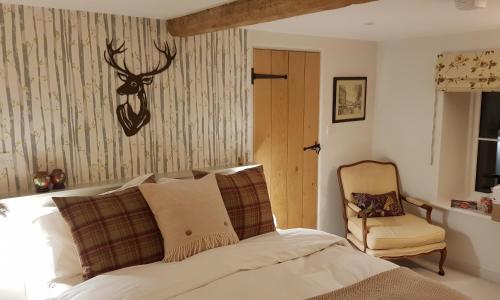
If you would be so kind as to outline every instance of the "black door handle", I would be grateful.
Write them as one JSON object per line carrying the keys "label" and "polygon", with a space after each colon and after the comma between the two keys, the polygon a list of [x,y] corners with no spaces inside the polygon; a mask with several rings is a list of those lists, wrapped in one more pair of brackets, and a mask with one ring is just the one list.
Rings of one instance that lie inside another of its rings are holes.
{"label": "black door handle", "polygon": [[314,150],[317,154],[319,154],[321,150],[321,146],[320,144],[316,142],[316,144],[306,147],[303,148],[304,151],[310,150]]}

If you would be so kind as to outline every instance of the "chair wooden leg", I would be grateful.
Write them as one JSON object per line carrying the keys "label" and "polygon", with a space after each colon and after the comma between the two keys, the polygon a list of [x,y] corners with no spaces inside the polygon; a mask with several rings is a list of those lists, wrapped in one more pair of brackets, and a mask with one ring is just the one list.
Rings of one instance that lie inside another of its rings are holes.
{"label": "chair wooden leg", "polygon": [[446,259],[447,253],[447,248],[442,248],[444,249],[440,250],[441,255],[439,263],[439,270],[438,274],[442,276],[446,275],[445,274],[443,267],[444,263]]}

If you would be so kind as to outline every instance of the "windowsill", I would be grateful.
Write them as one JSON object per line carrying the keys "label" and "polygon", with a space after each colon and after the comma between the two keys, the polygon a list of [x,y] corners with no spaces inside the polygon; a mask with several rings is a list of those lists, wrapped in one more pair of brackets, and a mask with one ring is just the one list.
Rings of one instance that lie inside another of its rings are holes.
{"label": "windowsill", "polygon": [[484,219],[491,220],[491,215],[482,212],[478,210],[470,210],[451,207],[450,208],[451,201],[447,202],[443,201],[439,202],[428,202],[428,204],[438,209],[446,210],[447,211],[455,212],[463,214],[480,218]]}

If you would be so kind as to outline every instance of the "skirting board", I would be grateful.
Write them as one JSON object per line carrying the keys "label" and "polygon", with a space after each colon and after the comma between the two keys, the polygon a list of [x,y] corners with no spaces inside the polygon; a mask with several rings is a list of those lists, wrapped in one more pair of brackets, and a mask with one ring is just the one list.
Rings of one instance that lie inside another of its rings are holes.
{"label": "skirting board", "polygon": [[[495,282],[500,284],[500,273],[489,270],[472,265],[462,261],[451,260],[447,259],[444,266],[446,272],[446,268],[449,267],[459,271],[491,281]],[[427,268],[434,270],[438,261],[438,257],[428,256],[424,256],[420,257],[411,259],[413,261]]]}
{"label": "skirting board", "polygon": [[[499,262],[494,252],[498,247],[500,241],[496,238],[500,224],[492,221],[484,216],[476,214],[465,214],[460,211],[447,209],[446,207],[434,206],[432,217],[433,224],[443,227],[446,231],[446,241],[448,248],[448,255],[445,264],[445,269],[447,266],[457,270],[492,281],[500,283]],[[406,207],[406,211],[420,216],[425,217],[421,212],[410,207]],[[424,258],[429,261],[437,262],[438,257],[430,256]]]}

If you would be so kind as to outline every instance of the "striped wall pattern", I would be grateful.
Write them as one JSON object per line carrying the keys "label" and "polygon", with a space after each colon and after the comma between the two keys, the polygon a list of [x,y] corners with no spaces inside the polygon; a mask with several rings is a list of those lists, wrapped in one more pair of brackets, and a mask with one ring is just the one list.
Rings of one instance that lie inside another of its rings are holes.
{"label": "striped wall pattern", "polygon": [[[1,4],[0,10],[0,152],[8,153],[11,161],[5,166],[0,166],[0,197],[32,190],[32,175],[39,170],[51,170],[58,167],[67,171],[69,184],[96,183],[131,177],[148,172],[166,173],[196,168],[231,164],[248,159],[249,119],[246,31],[238,29],[185,38],[173,38],[167,34],[166,22],[158,20],[63,10]],[[124,98],[117,95],[116,89],[121,83],[115,71],[106,64],[103,58],[106,40],[114,37],[116,45],[124,40],[128,49],[125,55],[129,68],[135,73],[147,71],[157,65],[160,56],[153,44],[154,39],[161,45],[167,40],[177,46],[178,54],[170,69],[156,76],[152,85],[146,87],[152,120],[134,137],[126,137],[118,123],[115,112],[117,105],[124,102]]]}

